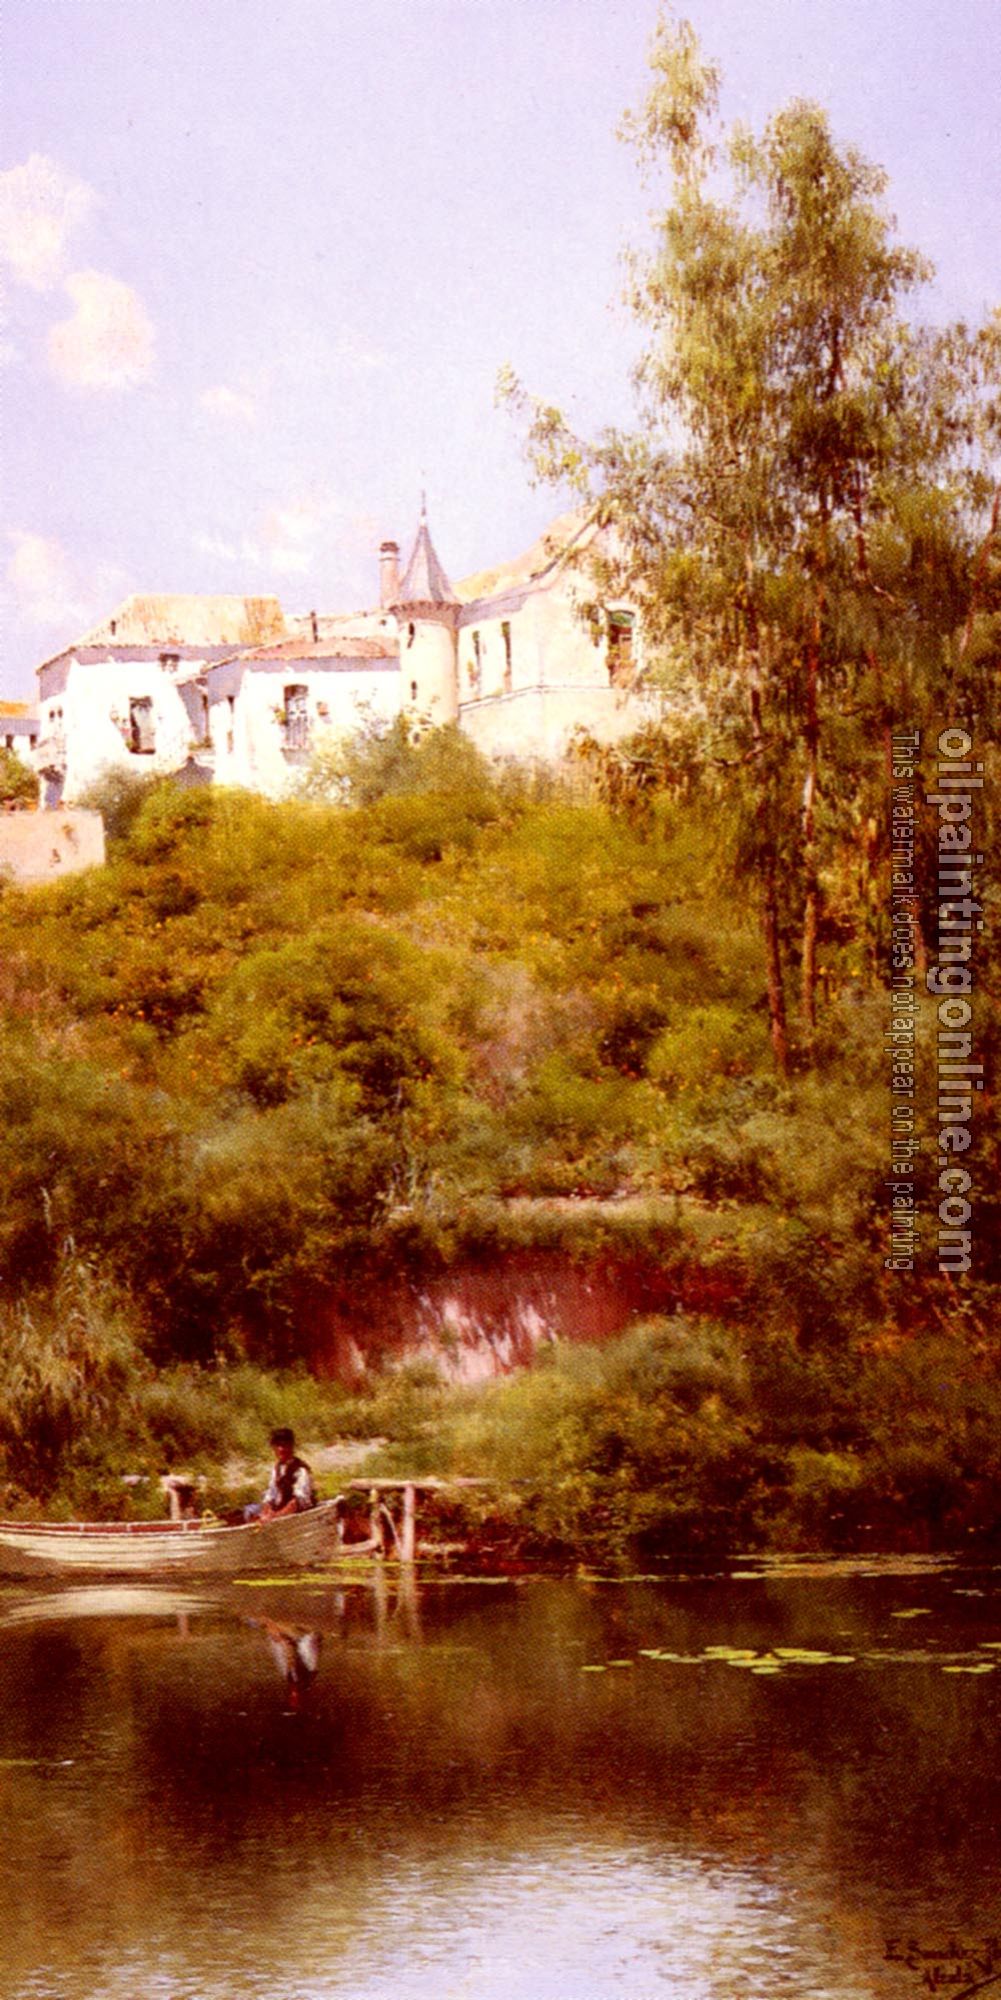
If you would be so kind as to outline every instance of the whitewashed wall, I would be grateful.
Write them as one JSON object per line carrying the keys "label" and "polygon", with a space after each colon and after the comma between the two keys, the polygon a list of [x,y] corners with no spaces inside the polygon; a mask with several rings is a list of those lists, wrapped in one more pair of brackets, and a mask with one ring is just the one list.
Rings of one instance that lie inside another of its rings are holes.
{"label": "whitewashed wall", "polygon": [[[157,661],[119,659],[102,662],[81,662],[72,655],[42,675],[40,688],[39,747],[47,743],[65,746],[64,802],[71,803],[109,767],[141,774],[170,772],[185,763],[193,736],[192,724],[177,686]],[[132,752],[127,741],[131,701],[150,699],[155,747],[153,752]]]}
{"label": "whitewashed wall", "polygon": [[400,681],[396,667],[375,669],[364,661],[355,667],[317,668],[310,661],[287,661],[220,668],[209,675],[210,731],[217,783],[243,786],[277,799],[294,789],[308,755],[289,753],[283,747],[284,690],[288,685],[306,686],[311,743],[353,734],[368,717],[390,722],[400,707]]}
{"label": "whitewashed wall", "polygon": [[0,814],[0,873],[21,884],[31,885],[60,879],[64,876],[103,863],[105,856],[103,821],[99,813],[81,810],[60,809],[53,812],[15,812]]}

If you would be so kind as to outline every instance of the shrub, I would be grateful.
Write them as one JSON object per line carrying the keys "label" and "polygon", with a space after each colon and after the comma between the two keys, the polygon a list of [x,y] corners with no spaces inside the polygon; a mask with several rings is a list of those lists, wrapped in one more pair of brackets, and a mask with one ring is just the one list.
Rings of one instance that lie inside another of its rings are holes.
{"label": "shrub", "polygon": [[34,1499],[45,1498],[73,1462],[93,1451],[95,1442],[122,1428],[123,1406],[145,1372],[126,1313],[89,1265],[68,1254],[50,1298],[38,1297],[2,1309],[0,1358],[0,1444],[7,1477]]}
{"label": "shrub", "polygon": [[113,852],[127,841],[147,801],[166,781],[151,774],[144,775],[114,766],[108,766],[80,796],[78,803],[83,807],[101,813],[109,851]]}
{"label": "shrub", "polygon": [[9,750],[5,747],[0,747],[0,805],[19,807],[32,806],[38,801],[38,780],[36,775],[15,751]]}

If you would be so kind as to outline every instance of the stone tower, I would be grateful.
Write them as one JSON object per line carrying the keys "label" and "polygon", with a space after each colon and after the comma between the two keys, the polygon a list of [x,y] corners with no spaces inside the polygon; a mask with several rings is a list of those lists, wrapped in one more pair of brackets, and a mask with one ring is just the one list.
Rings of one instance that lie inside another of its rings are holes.
{"label": "stone tower", "polygon": [[457,628],[460,606],[434,549],[427,524],[426,507],[422,499],[420,523],[410,557],[391,608],[398,623],[402,707],[412,709],[436,726],[456,721],[458,712]]}

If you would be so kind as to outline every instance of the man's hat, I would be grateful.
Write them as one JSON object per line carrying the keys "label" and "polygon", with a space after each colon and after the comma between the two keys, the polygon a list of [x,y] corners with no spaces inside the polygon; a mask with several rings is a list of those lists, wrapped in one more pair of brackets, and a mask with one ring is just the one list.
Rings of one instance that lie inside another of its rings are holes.
{"label": "man's hat", "polygon": [[270,1442],[273,1447],[285,1446],[294,1448],[295,1440],[293,1430],[287,1427],[279,1427],[271,1433]]}

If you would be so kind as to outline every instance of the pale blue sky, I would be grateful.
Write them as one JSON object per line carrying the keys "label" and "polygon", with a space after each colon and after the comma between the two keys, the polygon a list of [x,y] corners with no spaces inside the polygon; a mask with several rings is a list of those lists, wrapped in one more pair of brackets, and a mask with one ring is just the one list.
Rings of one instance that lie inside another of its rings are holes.
{"label": "pale blue sky", "polygon": [[[435,540],[453,578],[515,553],[534,538],[559,503],[530,487],[510,417],[494,407],[494,379],[502,362],[590,426],[629,414],[627,375],[635,339],[616,301],[622,244],[641,237],[648,199],[615,126],[643,91],[654,0],[5,0],[0,13],[0,261],[5,273],[0,574],[4,579],[0,695],[34,697],[34,666],[133,590],[278,592],[289,609],[350,609],[375,597],[378,539],[410,540],[425,483]],[[795,94],[827,105],[837,133],[886,166],[902,237],[932,256],[940,275],[928,311],[978,318],[1001,294],[1001,0],[692,0],[684,11],[724,70],[726,111],[758,122]]]}

